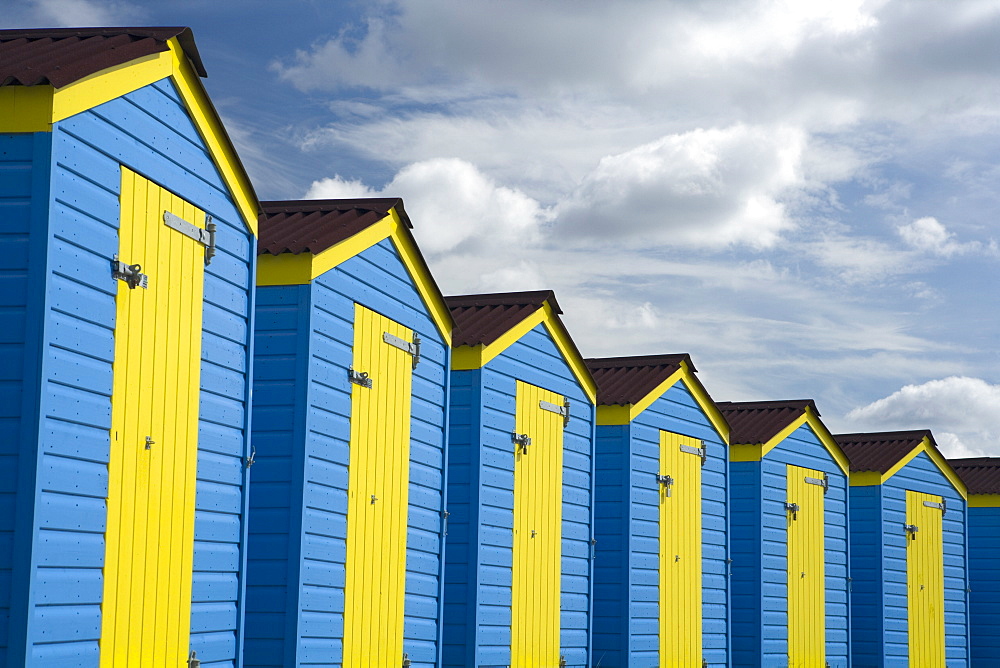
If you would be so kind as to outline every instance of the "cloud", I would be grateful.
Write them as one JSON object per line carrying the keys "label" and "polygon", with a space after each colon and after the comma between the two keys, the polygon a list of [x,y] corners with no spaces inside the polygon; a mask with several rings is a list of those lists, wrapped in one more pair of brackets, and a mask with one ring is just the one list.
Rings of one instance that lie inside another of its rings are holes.
{"label": "cloud", "polygon": [[935,217],[922,217],[908,224],[898,226],[897,231],[900,237],[913,248],[938,256],[947,257],[980,251],[983,245],[976,241],[961,243],[954,240],[955,235],[949,231]]}
{"label": "cloud", "polygon": [[993,385],[982,379],[964,376],[950,376],[917,385],[906,385],[890,395],[849,412],[845,418],[857,425],[876,430],[896,430],[930,428],[947,457],[963,456],[1000,455],[1000,385]]}
{"label": "cloud", "polygon": [[103,0],[99,2],[92,0],[28,0],[12,8],[4,8],[11,13],[5,17],[5,22],[8,26],[25,27],[80,27],[128,25],[135,19],[141,16],[142,12],[132,4],[118,0]]}
{"label": "cloud", "polygon": [[307,198],[322,198],[384,196],[400,196],[415,223],[414,233],[424,251],[432,256],[448,252],[468,252],[477,248],[488,249],[492,253],[537,243],[540,226],[550,218],[550,212],[519,190],[500,185],[480,172],[473,164],[454,158],[438,158],[408,165],[380,190],[374,190],[357,181],[348,180],[338,176],[314,182],[307,193]]}
{"label": "cloud", "polygon": [[801,132],[788,128],[758,128],[738,125],[723,129],[699,130],[665,137],[620,154],[605,157],[557,210],[557,226],[568,233],[617,241],[658,242],[669,244],[718,247],[739,243],[760,249],[775,245],[782,232],[795,226],[781,200],[791,189],[803,186],[800,165],[805,140]]}

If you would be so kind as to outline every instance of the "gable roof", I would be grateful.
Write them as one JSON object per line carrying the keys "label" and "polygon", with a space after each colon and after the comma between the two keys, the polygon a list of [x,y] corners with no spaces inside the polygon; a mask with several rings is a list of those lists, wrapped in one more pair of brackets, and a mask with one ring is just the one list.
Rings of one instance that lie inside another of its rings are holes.
{"label": "gable roof", "polygon": [[447,306],[411,233],[412,224],[404,209],[402,198],[354,198],[319,200],[267,201],[261,203],[260,236],[256,282],[258,286],[291,285],[306,284],[345,261],[386,239],[391,240],[445,341],[451,343],[454,324]]}
{"label": "gable roof", "polygon": [[966,485],[970,495],[1000,495],[1000,457],[980,457],[978,458],[948,459],[948,462]]}
{"label": "gable roof", "polygon": [[940,452],[929,429],[901,431],[841,434],[834,436],[850,460],[851,486],[880,485],[888,480],[923,451],[964,499],[968,497],[965,484]]}
{"label": "gable roof", "polygon": [[781,442],[804,424],[809,426],[821,443],[845,474],[849,473],[849,462],[842,450],[820,418],[820,414],[812,399],[744,402],[718,402],[717,406],[732,428],[730,437],[732,461],[759,461]]}
{"label": "gable roof", "polygon": [[201,81],[207,74],[189,27],[123,27],[119,28],[85,28],[0,30],[0,132],[22,133],[50,132],[53,124],[166,78],[171,78],[186,108],[247,227],[256,234],[259,205],[249,177]]}
{"label": "gable roof", "polygon": [[597,386],[579,351],[559,317],[562,312],[551,290],[451,296],[444,297],[454,321],[452,368],[456,370],[468,370],[481,368],[538,325],[543,324],[590,400],[596,402]]}
{"label": "gable roof", "polygon": [[684,383],[723,440],[728,443],[730,427],[701,383],[694,374],[696,370],[688,353],[675,354],[603,358],[590,358],[585,360],[598,386],[598,425],[625,424],[633,420],[668,390],[678,382]]}

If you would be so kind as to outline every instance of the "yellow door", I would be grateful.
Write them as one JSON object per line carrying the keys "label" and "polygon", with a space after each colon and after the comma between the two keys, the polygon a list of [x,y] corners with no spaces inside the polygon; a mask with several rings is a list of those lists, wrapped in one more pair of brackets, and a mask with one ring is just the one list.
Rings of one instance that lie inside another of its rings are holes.
{"label": "yellow door", "polygon": [[350,446],[348,487],[343,664],[346,668],[398,667],[402,665],[409,483],[412,356],[401,347],[414,342],[411,330],[360,305],[356,305],[351,390]]}
{"label": "yellow door", "polygon": [[786,518],[787,534],[788,657],[790,668],[825,668],[825,603],[824,472],[788,465],[786,470],[787,486]]}
{"label": "yellow door", "polygon": [[911,665],[923,668],[945,667],[943,557],[943,542],[942,529],[943,499],[939,496],[910,491],[906,491],[906,534],[909,656]]}
{"label": "yellow door", "polygon": [[164,211],[203,229],[205,213],[139,175],[123,167],[120,200],[119,260],[139,266],[148,279],[146,287],[117,282],[112,408],[100,657],[101,668],[144,666],[185,667],[190,628],[204,271],[205,249],[198,241],[164,225]]}
{"label": "yellow door", "polygon": [[511,668],[555,667],[559,665],[560,639],[561,543],[563,439],[564,418],[556,411],[564,404],[562,396],[517,380],[515,429],[513,570],[512,578]]}
{"label": "yellow door", "polygon": [[699,440],[668,432],[660,431],[660,473],[658,479],[660,490],[659,531],[659,584],[660,666],[667,668],[685,668],[702,665],[702,543],[701,472],[703,443]]}

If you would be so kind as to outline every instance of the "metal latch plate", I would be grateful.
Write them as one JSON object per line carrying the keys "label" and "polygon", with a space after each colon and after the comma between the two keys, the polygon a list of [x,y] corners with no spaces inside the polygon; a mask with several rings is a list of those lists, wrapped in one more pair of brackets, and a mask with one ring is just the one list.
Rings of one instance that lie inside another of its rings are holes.
{"label": "metal latch plate", "polygon": [[350,367],[348,370],[349,381],[354,384],[370,389],[371,389],[374,383],[367,372],[361,372],[357,371]]}
{"label": "metal latch plate", "polygon": [[127,283],[130,289],[134,289],[139,286],[144,289],[148,289],[148,275],[141,272],[142,268],[140,264],[129,264],[120,260],[116,254],[111,262],[113,280],[121,280]]}

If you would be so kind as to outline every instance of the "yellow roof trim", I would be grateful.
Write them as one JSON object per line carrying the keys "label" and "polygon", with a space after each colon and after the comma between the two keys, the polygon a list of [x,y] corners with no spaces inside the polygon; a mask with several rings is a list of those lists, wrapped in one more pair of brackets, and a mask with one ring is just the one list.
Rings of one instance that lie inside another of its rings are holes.
{"label": "yellow roof trim", "polygon": [[973,494],[968,496],[968,507],[993,508],[1000,508],[1000,494]]}
{"label": "yellow roof trim", "polygon": [[592,403],[596,403],[597,390],[595,382],[565,328],[556,316],[547,300],[541,308],[529,315],[489,345],[459,346],[453,349],[452,358],[452,370],[472,370],[482,368],[509,347],[540,324],[544,324],[551,337],[579,383]]}
{"label": "yellow roof trim", "polygon": [[259,206],[251,183],[198,76],[175,36],[168,41],[168,50],[102,70],[58,89],[48,86],[0,86],[0,132],[51,132],[52,124],[127,94],[168,77],[172,78],[191,117],[225,183],[247,227],[256,235]]}
{"label": "yellow roof trim", "polygon": [[602,405],[597,407],[597,425],[618,425],[630,423],[679,381],[683,382],[724,442],[728,444],[729,438],[729,426],[721,412],[685,361],[681,361],[678,369],[635,404],[621,405]]}
{"label": "yellow roof trim", "polygon": [[968,501],[970,497],[966,486],[938,450],[930,442],[926,435],[921,442],[884,474],[876,471],[862,471],[850,473],[850,486],[864,486],[881,485],[887,481],[921,453],[926,453],[935,465],[949,481],[957,492]]}
{"label": "yellow roof trim", "polygon": [[807,406],[803,415],[798,418],[781,430],[766,443],[760,444],[733,444],[730,448],[730,461],[759,461],[778,445],[804,424],[808,425],[845,475],[850,475],[849,462],[839,445],[811,407]]}
{"label": "yellow roof trim", "polygon": [[412,236],[393,207],[382,219],[318,254],[305,252],[297,254],[285,253],[276,256],[265,254],[258,257],[256,285],[263,286],[296,285],[306,284],[349,259],[386,239],[390,239],[394,245],[415,286],[445,342],[450,346],[453,325],[449,310],[426,265],[420,256]]}

